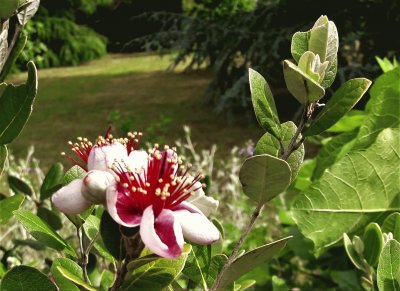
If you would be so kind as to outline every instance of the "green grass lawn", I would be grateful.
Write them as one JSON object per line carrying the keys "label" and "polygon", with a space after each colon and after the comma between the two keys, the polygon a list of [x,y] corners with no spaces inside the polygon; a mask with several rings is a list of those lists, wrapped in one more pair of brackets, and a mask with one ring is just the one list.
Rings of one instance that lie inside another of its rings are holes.
{"label": "green grass lawn", "polygon": [[[109,55],[102,59],[77,67],[60,68],[39,70],[39,90],[32,116],[22,133],[9,147],[18,158],[24,156],[28,145],[35,145],[35,156],[41,160],[41,164],[46,168],[54,162],[63,160],[59,153],[69,149],[67,142],[81,136],[92,139],[105,132],[109,124],[110,113],[116,111],[122,116],[120,122],[115,123],[117,128],[123,122],[131,125],[133,131],[143,131],[148,141],[173,144],[175,140],[184,136],[182,125],[189,125],[192,129],[192,138],[199,148],[206,148],[214,143],[218,145],[218,156],[222,157],[233,145],[240,145],[248,139],[255,139],[262,134],[256,125],[249,127],[243,116],[238,116],[235,125],[228,126],[225,115],[217,115],[212,108],[203,101],[205,89],[210,79],[207,72],[197,72],[183,73],[183,68],[179,67],[173,72],[165,71],[171,61],[168,57],[161,58],[155,55],[141,54],[131,55]],[[25,74],[19,74],[12,77],[13,81],[24,80]]]}

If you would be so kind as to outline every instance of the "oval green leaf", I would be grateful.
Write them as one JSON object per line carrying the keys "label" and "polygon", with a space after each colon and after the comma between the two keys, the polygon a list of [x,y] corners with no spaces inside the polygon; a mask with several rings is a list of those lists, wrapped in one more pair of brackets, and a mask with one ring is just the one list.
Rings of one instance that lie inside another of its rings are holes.
{"label": "oval green leaf", "polygon": [[56,250],[60,251],[64,251],[72,256],[77,257],[74,248],[70,245],[57,234],[48,224],[44,222],[37,216],[28,211],[22,210],[17,210],[13,212],[15,216],[23,225],[30,234],[37,240],[47,246]]}
{"label": "oval green leaf", "polygon": [[293,35],[291,43],[291,53],[293,57],[296,61],[298,63],[300,59],[300,58],[305,52],[309,50],[308,48],[308,44],[311,34],[311,30],[310,30],[306,32],[297,32]]}
{"label": "oval green leaf", "polygon": [[47,276],[36,269],[28,266],[21,265],[13,268],[4,275],[1,282],[0,291],[30,291],[57,290],[55,286]]}
{"label": "oval green leaf", "polygon": [[56,258],[53,262],[53,263],[50,270],[53,277],[57,285],[57,286],[60,290],[79,291],[80,289],[73,283],[68,279],[59,271],[58,267],[62,267],[66,270],[78,277],[83,278],[83,272],[81,267],[75,262],[67,258]]}
{"label": "oval green leaf", "polygon": [[59,189],[59,185],[61,185],[63,180],[64,173],[64,169],[62,164],[60,163],[56,163],[51,166],[51,167],[47,173],[43,181],[42,185],[40,189],[40,199],[43,200],[49,198],[53,193]]}
{"label": "oval green leaf", "polygon": [[364,257],[370,266],[376,266],[378,262],[380,254],[382,250],[384,242],[383,243],[383,238],[381,230],[378,224],[376,223],[370,223],[366,228],[363,237],[364,247],[364,251],[363,253]]}
{"label": "oval green leaf", "polygon": [[289,91],[301,104],[306,105],[317,101],[322,98],[325,94],[324,88],[320,86],[317,82],[313,80],[302,71],[295,65],[291,61],[285,60],[283,64],[284,77],[286,85]]}
{"label": "oval green leaf", "polygon": [[0,116],[3,116],[0,120],[0,144],[7,144],[14,140],[19,135],[26,123],[32,111],[33,105],[37,92],[38,85],[36,68],[33,62],[28,62],[28,78],[26,84],[20,85],[18,86],[8,85],[0,97]]}
{"label": "oval green leaf", "polygon": [[363,78],[355,78],[357,79],[352,79],[344,83],[333,95],[329,100],[323,109],[316,117],[312,122],[309,128],[304,132],[304,136],[310,136],[319,134],[330,128],[332,126],[343,117],[346,113],[350,111],[365,93],[368,89],[371,84],[370,80]]}
{"label": "oval green leaf", "polygon": [[17,210],[21,205],[26,197],[22,194],[17,194],[15,195],[2,200],[0,200],[0,225],[7,223],[9,219],[13,216],[13,211]]}
{"label": "oval green leaf", "polygon": [[[265,133],[260,139],[257,143],[254,154],[257,155],[268,154],[278,158],[281,154],[280,143],[275,137],[268,133]],[[302,144],[298,149],[291,153],[287,160],[291,170],[291,181],[293,181],[297,175],[304,158],[304,145]],[[281,142],[286,149],[289,145],[289,144],[297,129],[297,126],[293,122],[289,121],[282,124],[281,127],[282,128],[281,133],[282,137]],[[298,137],[301,138],[301,135]]]}
{"label": "oval green leaf", "polygon": [[240,170],[239,178],[243,188],[243,192],[250,198],[257,202],[265,203],[272,199],[284,191],[290,183],[291,175],[291,171],[289,165],[286,161],[277,158],[267,154],[257,155],[249,158],[245,161]]}
{"label": "oval green leaf", "polygon": [[8,176],[8,183],[10,188],[16,193],[22,193],[29,196],[32,196],[33,192],[31,186],[21,179],[17,177],[13,176],[9,175],[11,176]]}
{"label": "oval green leaf", "polygon": [[343,233],[343,242],[345,250],[349,258],[354,265],[355,266],[360,270],[364,270],[364,264],[362,260],[359,255],[354,248],[352,242],[346,233]]}
{"label": "oval green leaf", "polygon": [[344,232],[351,234],[362,230],[379,216],[400,210],[400,201],[398,197],[400,190],[400,184],[395,182],[400,180],[400,158],[398,153],[400,136],[400,130],[386,129],[380,134],[375,142],[368,148],[364,150],[351,151],[323,173],[320,179],[314,183],[296,197],[292,207],[293,218],[304,235],[313,241],[317,251],[321,251],[326,247],[333,245],[341,239]]}
{"label": "oval green leaf", "polygon": [[[120,289],[121,291],[136,290],[163,290],[175,280],[181,273],[191,249],[191,244],[186,244],[180,257],[176,259],[166,259],[164,258],[153,261],[133,270],[132,272],[128,273],[123,284]],[[145,256],[151,253],[145,249],[141,255]]]}
{"label": "oval green leaf", "polygon": [[389,240],[385,245],[380,256],[377,271],[377,281],[378,287],[380,291],[400,291],[400,243],[395,240]]}
{"label": "oval green leaf", "polygon": [[382,232],[386,233],[390,233],[389,232],[393,234],[393,238],[399,242],[400,242],[400,213],[396,212],[397,213],[393,213],[386,218],[382,226]]}
{"label": "oval green leaf", "polygon": [[293,237],[287,237],[257,248],[250,251],[237,258],[228,268],[223,275],[218,290],[224,290],[237,279],[239,279],[243,275],[249,272],[256,267],[270,259],[274,256],[278,254],[285,246],[288,240]]}
{"label": "oval green leaf", "polygon": [[249,69],[249,79],[252,101],[256,117],[261,127],[275,137],[280,140],[281,136],[280,130],[281,130],[278,116],[274,99],[271,91],[264,77],[253,69]]}

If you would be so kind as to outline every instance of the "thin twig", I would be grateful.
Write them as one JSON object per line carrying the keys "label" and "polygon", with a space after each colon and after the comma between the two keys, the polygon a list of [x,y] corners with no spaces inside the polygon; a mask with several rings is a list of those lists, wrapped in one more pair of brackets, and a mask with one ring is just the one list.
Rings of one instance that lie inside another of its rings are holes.
{"label": "thin twig", "polygon": [[[232,252],[227,261],[218,275],[210,291],[217,291],[220,284],[223,276],[226,271],[235,260],[238,253],[243,243],[247,237],[254,224],[260,213],[265,203],[260,202],[257,206],[253,212],[250,220],[236,244]],[[281,152],[281,160],[287,160],[291,153],[301,146],[304,141],[303,137],[298,141],[297,141],[306,124],[311,117],[316,105],[311,103],[310,105],[304,107],[302,116],[296,131],[294,135],[290,141],[287,149],[284,149],[282,142],[280,142]]]}
{"label": "thin twig", "polygon": [[247,237],[254,224],[260,213],[264,205],[263,201],[259,203],[253,212],[250,220],[248,224],[244,230],[241,236],[235,245],[235,246],[232,252],[227,261],[218,275],[214,284],[210,290],[210,291],[214,291],[217,290],[219,285],[220,285],[223,275],[225,272],[235,260],[240,249],[243,243]]}
{"label": "thin twig", "polygon": [[87,266],[88,262],[86,254],[84,250],[83,242],[82,229],[80,226],[78,229],[77,227],[77,234],[79,242],[80,256],[80,265],[82,268],[85,282],[89,282],[87,270]]}

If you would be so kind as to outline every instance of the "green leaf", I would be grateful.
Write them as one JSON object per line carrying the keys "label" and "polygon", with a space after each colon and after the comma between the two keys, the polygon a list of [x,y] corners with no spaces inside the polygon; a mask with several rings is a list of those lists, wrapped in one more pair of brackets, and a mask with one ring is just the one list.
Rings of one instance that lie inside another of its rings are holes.
{"label": "green leaf", "polygon": [[29,196],[32,196],[33,192],[33,191],[30,185],[29,185],[21,179],[14,176],[9,175],[8,178],[8,183],[11,189],[16,193],[22,193]]}
{"label": "green leaf", "polygon": [[53,262],[53,263],[50,270],[53,277],[57,285],[60,290],[77,291],[81,290],[73,283],[68,279],[59,271],[58,267],[62,267],[66,270],[78,277],[83,278],[83,272],[81,267],[75,262],[70,259],[66,258],[56,258]]}
{"label": "green leaf", "polygon": [[295,65],[291,61],[285,60],[283,64],[284,77],[286,85],[289,91],[301,104],[306,105],[317,101],[325,95],[325,91],[323,87],[321,87],[319,83],[313,80],[306,74],[302,71]]}
{"label": "green leaf", "polygon": [[6,61],[0,74],[0,83],[4,81],[10,72],[16,60],[23,50],[26,44],[27,40],[27,35],[22,32],[19,37]]}
{"label": "green leaf", "polygon": [[322,81],[320,85],[325,89],[330,87],[333,83],[335,79],[337,72],[338,65],[337,62],[337,56],[336,58],[332,60],[332,61],[326,70],[325,73],[324,79]]}
{"label": "green leaf", "polygon": [[63,165],[60,163],[54,163],[47,173],[40,189],[40,200],[44,200],[50,197],[53,193],[59,189],[59,185],[61,185],[63,181],[63,177],[64,175],[63,170]]}
{"label": "green leaf", "polygon": [[398,213],[393,213],[386,218],[382,226],[382,232],[386,233],[390,233],[389,232],[393,234],[393,238],[399,242],[400,242],[400,213],[396,212]]}
{"label": "green leaf", "polygon": [[13,15],[14,15],[19,6],[19,4],[20,0],[2,0],[0,3],[0,18],[1,20],[5,20],[9,18]]}
{"label": "green leaf", "polygon": [[395,240],[389,240],[385,245],[380,256],[377,271],[377,281],[378,287],[380,291],[396,291],[400,290],[400,243]]}
{"label": "green leaf", "polygon": [[76,179],[80,179],[84,177],[86,173],[87,172],[80,167],[76,165],[75,165],[69,169],[65,174],[63,178],[62,182],[64,186],[68,184],[72,181]]}
{"label": "green leaf", "polygon": [[122,242],[122,238],[121,233],[119,229],[119,225],[111,218],[107,211],[104,211],[101,218],[100,223],[100,231],[101,237],[103,241],[105,249],[117,260],[124,258],[125,254],[125,250],[124,245]]}
{"label": "green leaf", "polygon": [[[208,276],[207,274],[206,282],[208,286],[212,286],[216,279],[222,268],[226,263],[228,259],[227,255],[222,254],[218,254],[218,255],[212,257],[211,259],[210,266],[208,270]],[[225,289],[229,290],[232,288],[227,288]]]}
{"label": "green leaf", "polygon": [[19,86],[8,85],[0,97],[0,116],[3,116],[0,120],[0,144],[8,144],[16,138],[22,130],[26,123],[32,111],[33,103],[37,93],[38,84],[37,79],[37,71],[33,62],[28,62],[28,78],[27,83]]}
{"label": "green leaf", "polygon": [[348,270],[346,271],[330,271],[329,274],[331,278],[338,286],[337,290],[346,291],[363,290],[359,282],[358,276],[356,270]]}
{"label": "green leaf", "polygon": [[[267,154],[276,157],[280,157],[281,153],[279,141],[269,133],[265,133],[260,139],[257,143],[254,154],[256,155]],[[301,146],[290,155],[287,160],[291,170],[291,181],[293,181],[297,175],[304,158],[304,146],[302,143]],[[281,141],[285,148],[287,148],[292,138],[297,130],[297,126],[293,122],[289,121],[282,124],[282,129],[281,131],[282,137]],[[301,138],[301,135],[298,137]]]}
{"label": "green leaf", "polygon": [[256,117],[261,127],[268,132],[278,139],[282,137],[280,131],[281,131],[280,124],[278,116],[274,99],[271,91],[266,81],[263,76],[254,70],[249,69],[249,80],[252,99],[253,106],[255,111]]}
{"label": "green leaf", "polygon": [[211,250],[208,246],[198,245],[193,244],[191,253],[190,253],[186,263],[185,267],[182,272],[186,276],[192,281],[194,282],[196,286],[201,283],[203,288],[207,289],[207,285],[206,280],[208,276],[211,260]]}
{"label": "green leaf", "polygon": [[363,255],[366,260],[370,266],[376,266],[378,262],[379,257],[383,247],[384,241],[383,243],[383,238],[381,230],[378,224],[376,223],[370,223],[366,228],[363,237],[364,246],[364,250]]}
{"label": "green leaf", "polygon": [[312,180],[316,180],[320,178],[326,169],[333,165],[347,154],[351,149],[356,141],[355,140],[356,135],[357,137],[357,132],[345,132],[329,140],[321,149],[315,159],[316,161],[316,165],[312,176]]}
{"label": "green leaf", "polygon": [[290,183],[291,173],[289,165],[286,161],[277,158],[266,154],[258,155],[246,159],[240,170],[239,178],[243,188],[243,192],[250,198],[257,202],[265,203],[272,199],[284,191]]}
{"label": "green leaf", "polygon": [[366,106],[367,117],[364,123],[360,128],[357,140],[356,148],[363,148],[373,143],[376,138],[381,131],[386,128],[395,128],[399,127],[400,121],[400,67],[392,70],[377,78],[370,90],[370,95],[371,97]]}
{"label": "green leaf", "polygon": [[297,32],[293,35],[291,43],[291,53],[293,57],[296,61],[298,63],[300,59],[300,58],[305,52],[309,50],[308,48],[308,44],[311,34],[311,30],[310,30],[306,32]]}
{"label": "green leaf", "polygon": [[38,207],[37,212],[37,216],[39,217],[49,225],[52,229],[57,230],[61,229],[63,225],[60,217],[57,213],[46,208],[42,207]]}
{"label": "green leaf", "polygon": [[[99,232],[100,226],[100,219],[94,215],[90,215],[85,221],[84,225],[83,226],[85,233],[90,240],[93,240]],[[114,261],[113,257],[107,250],[104,245],[104,241],[99,236],[94,244],[95,249],[105,258],[110,261]]]}
{"label": "green leaf", "polygon": [[305,160],[301,166],[296,179],[293,185],[295,189],[302,191],[307,189],[312,183],[312,175],[316,165],[316,160],[314,159],[307,159],[309,160]]}
{"label": "green leaf", "polygon": [[103,291],[108,291],[111,286],[113,285],[114,279],[114,274],[108,270],[104,270],[102,274],[101,273],[100,286],[100,290]]}
{"label": "green leaf", "polygon": [[356,268],[360,269],[358,270],[363,270],[365,269],[363,261],[360,257],[360,256],[356,251],[353,246],[352,242],[346,233],[343,233],[343,242],[345,250],[347,254],[347,255]]}
{"label": "green leaf", "polygon": [[20,11],[17,15],[18,21],[22,27],[23,26],[26,25],[29,20],[34,16],[38,9],[40,4],[40,0],[30,0],[28,4],[24,7],[22,11]]}
{"label": "green leaf", "polygon": [[400,134],[399,130],[385,129],[378,137],[375,143],[365,150],[352,151],[323,173],[321,178],[300,194],[294,202],[292,208],[293,217],[303,234],[314,242],[315,249],[319,251],[334,244],[341,239],[343,233],[353,233],[362,229],[369,223],[378,217],[400,209],[400,202],[398,198],[400,191],[400,184],[396,182],[400,180],[399,146]]}
{"label": "green leaf", "polygon": [[[124,282],[120,289],[125,291],[132,290],[150,290],[154,291],[158,290],[162,290],[172,283],[173,280],[179,276],[185,264],[187,257],[191,250],[191,245],[187,244],[184,247],[182,254],[179,258],[173,260],[163,258],[149,263],[138,268],[127,274]],[[143,253],[143,255],[151,254],[147,249]]]}
{"label": "green leaf", "polygon": [[364,122],[367,115],[364,111],[358,110],[351,110],[342,117],[341,119],[328,129],[325,131],[336,133],[349,132],[353,131],[361,126]]}
{"label": "green leaf", "polygon": [[397,67],[396,62],[395,63],[396,59],[394,58],[393,64],[388,58],[384,57],[384,59],[382,59],[377,56],[375,58],[383,72],[385,73]]}
{"label": "green leaf", "polygon": [[49,225],[44,222],[37,216],[28,211],[22,210],[17,210],[13,212],[15,216],[23,225],[30,234],[36,239],[40,242],[47,246],[59,251],[64,251],[72,256],[76,257],[76,254],[74,248],[61,238]]}
{"label": "green leaf", "polygon": [[287,237],[277,241],[267,244],[252,250],[237,258],[226,270],[221,280],[218,290],[224,290],[228,286],[238,279],[243,275],[247,273],[259,265],[270,259],[281,251],[285,246],[287,242],[291,237]]}
{"label": "green leaf", "polygon": [[278,278],[280,277],[274,275],[273,277],[272,275],[272,290],[275,291],[289,291],[292,289],[290,289],[282,278]]}
{"label": "green leaf", "polygon": [[87,283],[80,277],[74,274],[61,266],[56,266],[57,269],[61,274],[63,276],[77,285],[83,288],[84,288],[84,290],[92,291],[96,291],[96,289],[92,287]]}
{"label": "green leaf", "polygon": [[140,257],[128,263],[127,268],[128,271],[133,271],[133,270],[151,262],[155,261],[161,258],[161,257],[155,254],[149,254]]}
{"label": "green leaf", "polygon": [[22,194],[17,194],[15,195],[2,200],[0,200],[0,225],[7,223],[9,219],[13,216],[13,211],[17,210],[22,204],[25,198],[26,197]]}
{"label": "green leaf", "polygon": [[323,109],[316,117],[312,122],[309,128],[304,132],[304,136],[310,136],[319,134],[323,132],[332,126],[344,116],[348,112],[349,112],[360,99],[368,89],[371,83],[368,79],[362,78],[355,78],[357,79],[352,79],[344,83],[333,95],[329,100]]}
{"label": "green leaf", "polygon": [[0,148],[0,176],[1,178],[7,159],[8,155],[8,151],[6,146],[5,145],[1,145]]}
{"label": "green leaf", "polygon": [[1,282],[0,291],[31,291],[56,290],[56,288],[49,278],[44,274],[34,268],[27,266],[21,265],[13,268],[5,274]]}

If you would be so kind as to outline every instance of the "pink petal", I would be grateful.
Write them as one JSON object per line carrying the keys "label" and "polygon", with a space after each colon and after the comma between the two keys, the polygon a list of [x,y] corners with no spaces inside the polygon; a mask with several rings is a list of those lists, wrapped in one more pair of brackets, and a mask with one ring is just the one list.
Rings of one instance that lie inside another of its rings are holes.
{"label": "pink petal", "polygon": [[82,183],[82,179],[76,179],[71,182],[67,185],[58,190],[52,197],[52,201],[56,208],[58,208],[62,212],[66,214],[77,214],[81,213],[86,210],[91,206],[91,203],[84,198],[81,191],[83,182]]}
{"label": "pink petal", "polygon": [[155,219],[152,206],[150,206],[145,209],[140,226],[140,232],[141,238],[144,243],[151,251],[160,256],[167,258],[176,258],[181,255],[184,242],[182,231],[179,223],[175,218],[171,210],[163,209],[156,219]]}
{"label": "pink petal", "polygon": [[114,142],[114,143],[110,145],[102,146],[95,145],[92,149],[89,155],[88,160],[88,170],[96,170],[107,171],[112,165],[115,161],[121,162],[122,159],[126,161],[128,157],[126,148],[122,144],[118,142]]}
{"label": "pink petal", "polygon": [[96,170],[92,170],[87,173],[83,179],[82,194],[86,199],[94,204],[101,204],[105,202],[106,198],[106,191],[107,187],[115,182],[114,176],[110,172]]}
{"label": "pink petal", "polygon": [[106,191],[106,197],[107,209],[111,217],[119,224],[128,227],[134,227],[139,226],[142,218],[142,215],[139,210],[133,206],[129,198],[123,193],[118,192],[116,185],[110,185]]}
{"label": "pink petal", "polygon": [[192,242],[199,244],[210,244],[216,241],[220,238],[220,233],[213,223],[207,219],[207,218],[198,208],[191,204],[186,202],[182,202],[182,203],[173,209],[172,209],[175,217],[179,222],[182,228],[183,234],[186,239]]}

